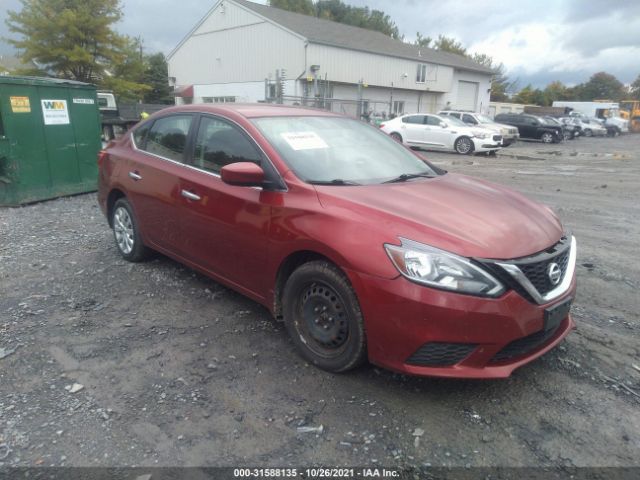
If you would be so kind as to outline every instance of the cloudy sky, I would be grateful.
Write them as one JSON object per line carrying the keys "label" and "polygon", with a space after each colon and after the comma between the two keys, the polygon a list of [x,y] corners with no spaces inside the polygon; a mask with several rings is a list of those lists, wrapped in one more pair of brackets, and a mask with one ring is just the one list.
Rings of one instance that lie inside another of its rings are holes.
{"label": "cloudy sky", "polygon": [[[640,73],[640,1],[632,0],[433,0],[344,0],[350,4],[382,10],[391,16],[407,39],[413,39],[418,31],[427,36],[436,37],[440,33],[457,38],[473,52],[487,53],[506,65],[510,78],[519,80],[520,88],[528,83],[541,87],[554,80],[560,80],[568,84],[581,83],[594,73],[603,70],[615,75],[626,84],[632,82]],[[123,33],[143,37],[147,50],[168,53],[216,1],[209,0],[123,0],[124,18],[117,28]],[[0,38],[8,34],[4,21],[7,11],[21,8],[19,0],[0,0]],[[9,47],[0,40],[0,54],[10,52]]]}

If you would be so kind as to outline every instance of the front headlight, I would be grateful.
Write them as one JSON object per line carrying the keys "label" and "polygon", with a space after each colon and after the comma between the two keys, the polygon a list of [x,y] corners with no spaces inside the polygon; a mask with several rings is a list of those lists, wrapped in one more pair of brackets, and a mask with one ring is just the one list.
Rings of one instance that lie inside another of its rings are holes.
{"label": "front headlight", "polygon": [[480,139],[484,139],[488,137],[488,134],[482,131],[473,131],[473,136]]}
{"label": "front headlight", "polygon": [[392,262],[401,274],[410,280],[430,287],[474,295],[496,297],[502,294],[505,290],[504,286],[490,274],[472,263],[466,258],[426,245],[406,239],[400,238],[402,246],[385,243],[384,247]]}

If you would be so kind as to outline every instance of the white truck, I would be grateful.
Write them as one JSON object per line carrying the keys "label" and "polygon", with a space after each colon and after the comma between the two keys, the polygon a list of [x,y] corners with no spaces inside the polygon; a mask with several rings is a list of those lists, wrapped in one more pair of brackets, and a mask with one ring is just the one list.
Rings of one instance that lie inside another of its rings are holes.
{"label": "white truck", "polygon": [[568,107],[573,109],[572,114],[578,113],[588,118],[595,118],[604,120],[604,125],[618,129],[618,133],[629,133],[629,122],[620,116],[620,112],[619,103],[615,102],[585,102],[563,101],[553,101],[553,107]]}

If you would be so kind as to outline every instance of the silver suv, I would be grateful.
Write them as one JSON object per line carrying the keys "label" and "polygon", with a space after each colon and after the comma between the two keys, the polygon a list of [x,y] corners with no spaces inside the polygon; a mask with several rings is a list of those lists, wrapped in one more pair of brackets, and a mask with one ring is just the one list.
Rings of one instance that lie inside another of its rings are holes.
{"label": "silver suv", "polygon": [[459,119],[471,126],[476,126],[490,130],[496,133],[501,134],[503,138],[503,142],[502,146],[506,147],[514,143],[519,137],[519,132],[517,128],[509,125],[498,123],[486,115],[470,112],[450,110],[444,110],[437,113],[440,115],[448,115]]}

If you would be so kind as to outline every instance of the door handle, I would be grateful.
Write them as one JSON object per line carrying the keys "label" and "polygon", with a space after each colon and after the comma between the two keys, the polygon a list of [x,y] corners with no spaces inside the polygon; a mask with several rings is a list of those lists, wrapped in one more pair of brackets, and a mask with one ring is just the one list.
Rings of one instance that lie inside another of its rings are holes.
{"label": "door handle", "polygon": [[136,181],[138,181],[142,179],[142,176],[140,175],[136,172],[130,171],[128,174],[129,177]]}
{"label": "door handle", "polygon": [[193,193],[186,190],[181,190],[181,195],[186,198],[190,200],[197,201],[201,200],[201,197],[196,194]]}

